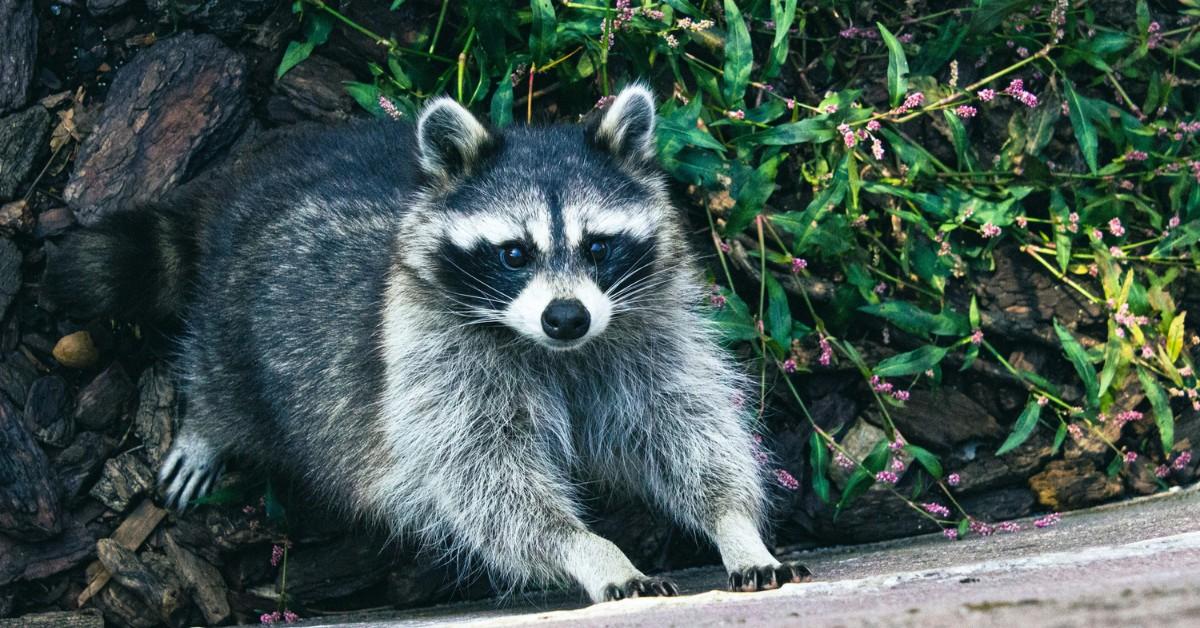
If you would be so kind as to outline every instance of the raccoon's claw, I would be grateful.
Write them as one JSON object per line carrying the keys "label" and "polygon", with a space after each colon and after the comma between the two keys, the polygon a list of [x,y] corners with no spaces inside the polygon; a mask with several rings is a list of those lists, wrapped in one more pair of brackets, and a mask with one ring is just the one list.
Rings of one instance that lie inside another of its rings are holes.
{"label": "raccoon's claw", "polygon": [[621,585],[615,584],[608,585],[604,591],[604,601],[609,601],[641,597],[670,597],[679,595],[678,587],[671,581],[663,578],[653,577],[635,577]]}
{"label": "raccoon's claw", "polygon": [[811,581],[811,572],[802,564],[795,562],[787,562],[775,567],[770,566],[746,568],[729,574],[729,590],[734,591],[741,591],[748,592],[775,589],[786,583],[798,583]]}
{"label": "raccoon's claw", "polygon": [[224,470],[224,465],[204,447],[177,446],[172,448],[162,465],[158,478],[159,485],[163,487],[164,503],[167,508],[181,512],[185,511],[192,500],[208,495]]}

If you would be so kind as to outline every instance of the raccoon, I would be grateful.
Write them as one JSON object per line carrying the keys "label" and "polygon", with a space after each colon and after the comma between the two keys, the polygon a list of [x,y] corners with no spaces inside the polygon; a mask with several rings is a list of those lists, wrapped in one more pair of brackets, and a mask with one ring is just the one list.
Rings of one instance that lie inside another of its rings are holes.
{"label": "raccoon", "polygon": [[747,404],[747,382],[719,345],[700,308],[706,290],[654,157],[655,104],[649,89],[634,83],[586,124],[489,129],[452,98],[433,99],[412,126],[384,119],[302,135],[227,179],[168,204],[119,213],[67,237],[50,259],[44,284],[54,302],[81,315],[181,321],[177,366],[186,401],[185,417],[158,476],[168,506],[180,509],[211,490],[228,459],[264,460],[283,466],[333,506],[457,556],[471,557],[511,585],[576,583],[594,601],[679,593],[675,583],[643,574],[614,544],[590,531],[583,521],[580,490],[587,483],[637,495],[717,545],[733,590],[764,590],[810,577],[807,568],[776,560],[761,539],[767,500]]}

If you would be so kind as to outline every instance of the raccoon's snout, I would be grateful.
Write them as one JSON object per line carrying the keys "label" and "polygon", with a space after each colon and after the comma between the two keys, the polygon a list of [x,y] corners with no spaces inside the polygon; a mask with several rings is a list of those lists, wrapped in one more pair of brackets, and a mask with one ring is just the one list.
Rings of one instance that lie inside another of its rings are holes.
{"label": "raccoon's snout", "polygon": [[587,333],[591,320],[590,314],[586,308],[578,299],[555,299],[548,304],[541,317],[542,330],[552,339],[566,341],[575,340],[582,337]]}

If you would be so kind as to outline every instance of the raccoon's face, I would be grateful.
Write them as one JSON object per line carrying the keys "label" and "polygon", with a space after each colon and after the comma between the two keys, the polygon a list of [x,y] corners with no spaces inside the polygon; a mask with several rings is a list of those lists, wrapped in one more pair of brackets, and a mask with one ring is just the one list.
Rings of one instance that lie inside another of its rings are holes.
{"label": "raccoon's face", "polygon": [[439,291],[447,309],[466,318],[465,324],[502,325],[550,349],[574,349],[605,333],[614,319],[653,302],[669,274],[657,269],[669,210],[659,177],[652,173],[654,108],[649,92],[637,85],[622,92],[599,121],[590,125],[516,129],[495,136],[456,103],[447,99],[435,101],[421,114],[417,132],[421,167],[442,184],[440,193],[431,191],[421,224],[413,224],[424,252],[409,258]]}

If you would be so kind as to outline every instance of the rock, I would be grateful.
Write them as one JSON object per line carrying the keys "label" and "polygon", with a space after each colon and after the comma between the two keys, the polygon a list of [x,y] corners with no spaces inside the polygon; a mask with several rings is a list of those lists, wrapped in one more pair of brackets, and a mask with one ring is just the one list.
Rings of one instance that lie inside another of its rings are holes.
{"label": "rock", "polygon": [[186,585],[192,599],[203,614],[209,625],[218,625],[228,618],[231,612],[226,593],[227,589],[225,582],[217,568],[179,545],[171,533],[166,533],[164,547],[174,567],[175,571]]}
{"label": "rock", "polygon": [[125,8],[130,0],[87,0],[87,9],[91,14],[99,17],[113,15],[118,13]]}
{"label": "rock", "polygon": [[1005,246],[997,249],[994,256],[995,269],[991,276],[981,277],[974,290],[982,313],[983,327],[990,333],[1039,341],[1057,347],[1058,343],[1049,324],[1056,318],[1073,329],[1076,325],[1089,326],[1103,324],[1104,312],[1100,306],[1089,302],[1070,287],[1052,276],[1013,246]]}
{"label": "rock", "polygon": [[341,122],[350,119],[355,104],[343,87],[343,82],[355,80],[353,73],[339,64],[320,56],[311,56],[284,75],[275,85],[276,94],[268,101],[268,112],[272,120],[287,123],[293,123],[302,119],[308,119],[331,123]]}
{"label": "rock", "polygon": [[[38,30],[32,0],[0,0],[0,65],[0,114],[20,108],[28,102],[35,68]],[[0,158],[0,163],[8,163],[5,159]]]}
{"label": "rock", "polygon": [[[883,430],[859,418],[840,439],[839,445],[847,451],[849,456],[855,460],[863,460],[880,441],[886,440],[886,435]],[[846,469],[832,462],[827,469],[832,483],[840,489],[844,488],[855,468]]]}
{"label": "rock", "polygon": [[1085,459],[1056,460],[1049,463],[1043,471],[1029,479],[1030,488],[1036,493],[1038,502],[1044,506],[1057,510],[1066,510],[1078,508],[1114,498],[1123,492],[1122,482],[1117,478],[1110,478],[1090,461]]}
{"label": "rock", "polygon": [[132,591],[118,584],[114,584],[105,587],[95,599],[98,605],[103,611],[108,622],[113,625],[131,628],[154,628],[161,625],[161,621],[157,616],[156,611],[144,602],[141,597]]}
{"label": "rock", "polygon": [[116,448],[116,441],[94,432],[80,432],[72,443],[55,458],[54,465],[62,490],[63,500],[70,503],[83,493],[109,455]]}
{"label": "rock", "polygon": [[267,15],[275,5],[280,4],[279,0],[146,0],[147,8],[158,16],[161,21],[173,23],[181,22],[201,27],[216,34],[225,36],[240,34],[246,24],[260,19]]}
{"label": "rock", "polygon": [[1004,432],[996,420],[984,408],[961,392],[951,388],[932,390],[912,389],[910,398],[905,404],[890,411],[893,421],[902,434],[910,441],[938,452],[946,452],[960,444],[975,441],[993,441],[1003,436]]}
{"label": "rock", "polygon": [[11,539],[0,533],[0,586],[4,586],[12,582],[38,580],[66,571],[80,564],[93,554],[95,549],[95,539],[82,524],[72,520],[67,523],[59,536],[39,542],[23,542]]}
{"label": "rock", "polygon": [[[379,551],[383,543],[366,535],[352,535],[332,543],[298,546],[289,551],[287,577],[287,593],[291,598],[314,602],[340,597],[363,590],[383,580],[387,575],[390,562],[388,553]],[[261,560],[266,561],[269,557],[265,552]]]}
{"label": "rock", "polygon": [[176,391],[168,368],[162,364],[157,364],[143,372],[138,384],[139,394],[139,403],[134,422],[135,433],[142,441],[146,455],[151,465],[157,468],[170,446],[175,432],[175,420],[177,405]]}
{"label": "rock", "polygon": [[[0,202],[9,201],[16,197],[21,185],[37,166],[39,161],[49,148],[48,140],[51,129],[51,116],[42,106],[35,105],[25,110],[0,119],[0,168]],[[12,0],[0,0],[2,4]],[[1,3],[0,11],[4,11]]]}
{"label": "rock", "polygon": [[17,233],[27,233],[33,228],[35,221],[33,214],[30,210],[28,201],[21,199],[0,205],[0,234],[11,236]]}
{"label": "rock", "polygon": [[33,232],[34,238],[43,239],[59,235],[76,224],[73,213],[68,207],[59,207],[43,211],[37,217]]}
{"label": "rock", "polygon": [[53,357],[62,365],[68,368],[83,369],[93,366],[99,358],[98,352],[89,333],[85,331],[78,331],[63,337],[56,343],[52,353]]}
{"label": "rock", "polygon": [[94,609],[85,609],[78,611],[60,611],[30,614],[15,619],[7,620],[0,619],[0,628],[104,628],[104,620],[100,612]]}
{"label": "rock", "polygon": [[954,489],[956,493],[974,493],[1002,486],[1022,483],[1035,471],[1051,458],[1052,444],[1049,437],[1036,433],[1025,443],[1001,457],[996,457],[993,453],[994,449],[972,446],[966,449],[972,457],[960,466],[956,465],[959,455],[952,456],[947,460],[961,477],[960,485]]}
{"label": "rock", "polygon": [[52,375],[35,380],[30,388],[25,405],[25,418],[28,426],[39,441],[55,447],[67,447],[74,435],[74,423],[71,411],[71,402],[66,381],[57,375]]}
{"label": "rock", "polygon": [[94,129],[83,142],[64,195],[80,223],[90,226],[105,214],[159,199],[164,193],[187,179],[235,139],[249,110],[245,94],[246,66],[244,58],[210,35],[182,34],[161,40],[141,52],[117,72]]}
{"label": "rock", "polygon": [[25,426],[23,416],[5,399],[0,396],[0,459],[0,532],[18,540],[39,541],[59,534],[62,526],[57,482],[53,480],[46,457]]}
{"label": "rock", "polygon": [[0,363],[0,389],[12,400],[20,404],[24,404],[31,386],[38,376],[36,368],[21,351],[11,351],[7,355],[3,363]]}
{"label": "rock", "polygon": [[128,401],[134,393],[134,386],[119,363],[113,363],[81,390],[78,396],[74,416],[75,420],[81,428],[93,430],[103,430],[124,410]]}
{"label": "rock", "polygon": [[165,557],[146,551],[140,556],[112,539],[102,539],[97,542],[97,556],[117,584],[121,585],[134,594],[165,623],[173,626],[181,623],[182,615],[186,614],[187,597],[184,593],[182,583],[174,573]]}
{"label": "rock", "polygon": [[1005,521],[1024,517],[1032,513],[1035,502],[1034,494],[1029,489],[1016,487],[994,490],[958,499],[963,508],[974,517],[985,522],[994,522]]}
{"label": "rock", "polygon": [[0,317],[4,316],[8,308],[20,289],[22,280],[22,255],[17,245],[7,238],[0,238]]}
{"label": "rock", "polygon": [[154,474],[137,456],[136,452],[127,452],[106,461],[100,478],[88,493],[114,511],[120,513],[125,511],[135,499],[147,493],[154,485]]}

